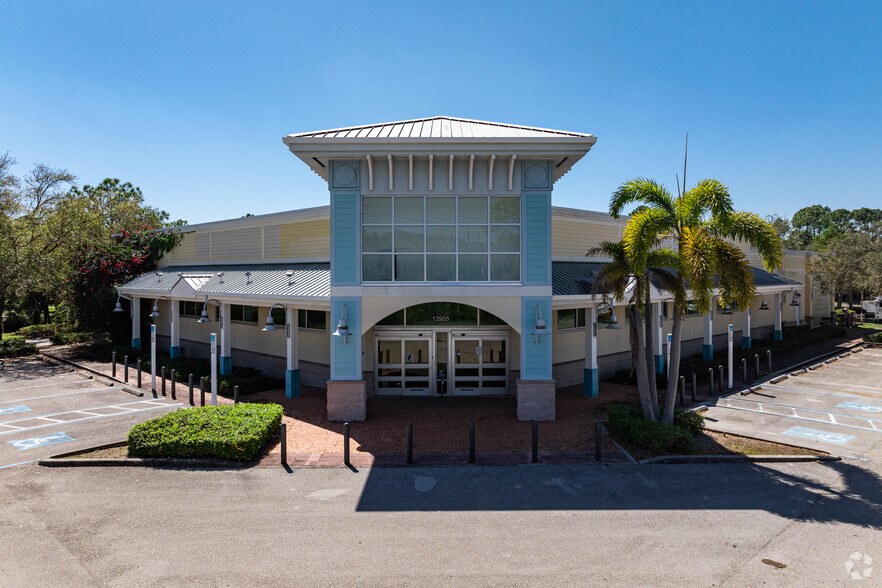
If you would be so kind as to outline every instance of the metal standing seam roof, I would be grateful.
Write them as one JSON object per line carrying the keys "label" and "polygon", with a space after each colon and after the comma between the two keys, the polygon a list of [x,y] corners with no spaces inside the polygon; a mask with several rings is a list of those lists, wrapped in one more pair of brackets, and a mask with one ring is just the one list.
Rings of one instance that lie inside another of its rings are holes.
{"label": "metal standing seam roof", "polygon": [[365,139],[374,138],[427,139],[448,138],[452,139],[515,138],[593,138],[593,135],[559,130],[442,116],[348,127],[292,134],[287,136],[293,138],[352,138]]}
{"label": "metal standing seam roof", "polygon": [[[330,262],[316,262],[312,263],[177,266],[170,266],[140,276],[120,287],[121,291],[135,290],[157,292],[169,292],[179,280],[183,279],[197,292],[209,295],[262,295],[278,297],[297,297],[326,298],[330,296]],[[286,275],[288,270],[294,271],[290,278]]]}
{"label": "metal standing seam roof", "polygon": [[[595,276],[605,263],[588,261],[584,262],[576,261],[552,261],[552,292],[554,296],[591,296],[593,289]],[[750,266],[750,269],[757,287],[769,287],[780,286],[785,288],[803,286],[802,282],[783,276],[769,273],[762,269]],[[660,285],[653,280],[653,286],[660,287]]]}

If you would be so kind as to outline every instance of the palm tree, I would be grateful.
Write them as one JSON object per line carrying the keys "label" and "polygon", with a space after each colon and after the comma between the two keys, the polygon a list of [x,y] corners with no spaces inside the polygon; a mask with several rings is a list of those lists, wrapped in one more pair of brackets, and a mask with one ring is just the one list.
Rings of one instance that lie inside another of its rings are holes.
{"label": "palm tree", "polygon": [[674,198],[666,188],[652,180],[637,178],[626,182],[614,192],[610,204],[610,214],[617,218],[630,203],[640,203],[627,223],[622,239],[626,255],[635,274],[646,272],[652,253],[669,244],[675,253],[675,263],[670,266],[676,273],[674,283],[666,287],[673,295],[674,307],[668,383],[663,414],[664,421],[672,424],[681,353],[681,323],[686,311],[688,288],[698,312],[709,313],[716,288],[723,304],[734,304],[741,310],[745,310],[755,293],[755,286],[746,257],[733,241],[742,240],[756,248],[767,270],[772,271],[780,265],[782,256],[780,238],[774,227],[755,213],[735,210],[727,186],[716,180],[705,180]]}
{"label": "palm tree", "polygon": [[[587,256],[603,256],[612,260],[600,269],[594,281],[593,294],[602,293],[605,299],[608,295],[620,303],[628,297],[629,333],[633,369],[636,373],[638,384],[638,393],[645,418],[649,420],[660,420],[660,410],[654,372],[649,366],[653,366],[652,313],[645,311],[649,304],[651,291],[650,276],[666,287],[676,282],[675,276],[664,269],[676,263],[676,255],[670,249],[658,248],[648,254],[646,271],[639,272],[632,266],[627,255],[624,241],[614,242],[605,241],[588,252]],[[645,331],[640,330],[641,315],[646,315]]]}

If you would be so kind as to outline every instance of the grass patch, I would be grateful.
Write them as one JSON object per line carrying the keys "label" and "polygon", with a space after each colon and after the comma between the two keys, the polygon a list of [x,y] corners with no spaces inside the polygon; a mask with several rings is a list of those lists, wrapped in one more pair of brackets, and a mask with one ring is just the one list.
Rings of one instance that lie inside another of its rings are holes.
{"label": "grass patch", "polygon": [[17,336],[4,337],[0,342],[0,358],[7,358],[24,356],[36,353],[37,349],[35,345],[27,342],[23,337]]}
{"label": "grass patch", "polygon": [[210,406],[178,410],[134,426],[128,434],[128,446],[130,455],[140,457],[181,458],[216,458],[240,461],[250,460],[261,451],[280,426],[283,410],[279,404],[265,404],[243,403],[232,406]]}

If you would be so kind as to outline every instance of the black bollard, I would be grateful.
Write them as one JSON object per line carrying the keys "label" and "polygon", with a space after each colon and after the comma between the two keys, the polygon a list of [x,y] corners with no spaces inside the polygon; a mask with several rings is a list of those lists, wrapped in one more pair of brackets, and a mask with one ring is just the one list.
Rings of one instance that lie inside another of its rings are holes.
{"label": "black bollard", "polygon": [[142,386],[142,363],[140,359],[138,359],[137,364],[137,387],[140,389]]}
{"label": "black bollard", "polygon": [[719,395],[725,394],[724,393],[724,369],[722,365],[718,365],[719,383]]}
{"label": "black bollard", "polygon": [[407,428],[407,436],[406,459],[406,463],[409,465],[413,464],[413,425],[410,423],[408,423]]}
{"label": "black bollard", "polygon": [[694,404],[696,402],[697,388],[697,376],[695,372],[692,372],[691,377],[692,375],[692,381],[691,400]]}
{"label": "black bollard", "polygon": [[170,374],[171,386],[171,398],[176,401],[176,370],[172,369]]}
{"label": "black bollard", "polygon": [[117,352],[113,350],[112,355],[112,377],[116,379],[117,369]]}
{"label": "black bollard", "polygon": [[128,355],[124,355],[124,382],[128,384],[129,378],[129,360]]}
{"label": "black bollard", "polygon": [[714,385],[713,378],[714,380],[713,372],[713,368],[708,368],[709,384],[709,397],[712,397],[714,394]]}
{"label": "black bollard", "polygon": [[746,358],[742,358],[742,383],[745,387],[746,386],[748,381],[747,366],[747,362]]}
{"label": "black bollard", "polygon": [[533,463],[538,463],[538,423],[535,421],[531,421],[532,434],[531,461]]}
{"label": "black bollard", "polygon": [[200,398],[201,406],[205,407],[205,399],[206,395],[205,384],[205,378],[204,376],[200,378],[200,385],[199,383],[200,391]]}
{"label": "black bollard", "polygon": [[161,370],[161,392],[163,397],[166,396],[166,367],[162,365]]}
{"label": "black bollard", "polygon": [[281,466],[287,466],[287,446],[286,423],[282,422],[280,426],[280,434]]}
{"label": "black bollard", "polygon": [[680,379],[679,396],[679,401],[681,408],[685,403],[685,391],[686,385],[685,380],[685,376],[680,376],[679,381]]}
{"label": "black bollard", "polygon": [[602,422],[596,419],[595,424],[595,462],[602,462]]}
{"label": "black bollard", "polygon": [[238,404],[239,402],[239,386],[234,386],[234,404]]}
{"label": "black bollard", "polygon": [[194,377],[192,373],[188,376],[189,396],[189,405],[194,407]]}
{"label": "black bollard", "polygon": [[767,353],[768,367],[768,374],[772,374],[772,354],[771,350],[767,350],[766,355]]}
{"label": "black bollard", "polygon": [[760,368],[760,361],[759,354],[755,354],[755,380],[759,380],[761,375]]}
{"label": "black bollard", "polygon": [[349,466],[351,465],[350,460],[350,426],[348,422],[344,422],[344,465]]}
{"label": "black bollard", "polygon": [[469,421],[469,451],[468,464],[475,464],[475,427],[474,422]]}

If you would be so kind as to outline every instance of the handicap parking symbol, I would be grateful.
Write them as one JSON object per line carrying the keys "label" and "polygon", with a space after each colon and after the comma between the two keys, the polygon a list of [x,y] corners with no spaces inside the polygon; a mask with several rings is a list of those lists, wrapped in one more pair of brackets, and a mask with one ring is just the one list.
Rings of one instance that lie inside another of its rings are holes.
{"label": "handicap parking symbol", "polygon": [[4,415],[17,413],[21,412],[32,411],[29,407],[25,405],[17,405],[9,407],[0,408],[0,415]]}
{"label": "handicap parking symbol", "polygon": [[872,413],[877,413],[882,412],[882,406],[872,405],[849,401],[847,401],[836,405],[837,408],[843,408],[865,412]]}
{"label": "handicap parking symbol", "polygon": [[844,445],[856,437],[856,436],[819,430],[796,426],[782,433],[788,435],[806,438],[839,445]]}
{"label": "handicap parking symbol", "polygon": [[18,450],[27,450],[65,442],[73,441],[76,440],[64,432],[60,432],[54,434],[41,437],[22,439],[8,442]]}

